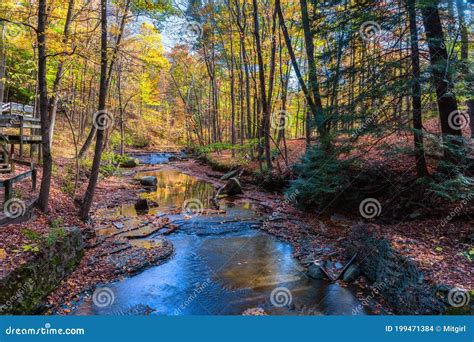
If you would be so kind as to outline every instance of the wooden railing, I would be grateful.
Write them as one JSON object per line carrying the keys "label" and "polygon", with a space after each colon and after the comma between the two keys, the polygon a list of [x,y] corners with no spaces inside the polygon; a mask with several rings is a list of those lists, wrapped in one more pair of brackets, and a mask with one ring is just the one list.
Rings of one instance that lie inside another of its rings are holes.
{"label": "wooden railing", "polygon": [[[0,129],[5,129],[11,128],[18,129],[18,134],[3,134],[7,139],[12,149],[11,154],[13,155],[14,151],[14,147],[17,143],[20,147],[19,155],[23,158],[24,150],[24,144],[34,145],[41,143],[41,136],[35,134],[41,127],[40,119],[28,116],[18,115],[0,115]],[[30,135],[25,134],[27,129],[30,129]]]}
{"label": "wooden railing", "polygon": [[31,176],[32,182],[32,190],[34,191],[36,190],[37,182],[37,170],[33,168],[32,170],[23,173],[16,176],[12,178],[1,181],[0,182],[0,188],[5,188],[4,202],[6,202],[13,198],[13,185],[23,180],[23,179],[30,178]]}

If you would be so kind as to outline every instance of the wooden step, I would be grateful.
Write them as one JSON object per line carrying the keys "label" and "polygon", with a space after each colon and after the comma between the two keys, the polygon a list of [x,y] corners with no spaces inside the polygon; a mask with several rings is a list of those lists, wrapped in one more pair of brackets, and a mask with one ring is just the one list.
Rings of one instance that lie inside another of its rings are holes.
{"label": "wooden step", "polygon": [[11,173],[11,168],[10,166],[7,168],[0,168],[0,174],[6,174]]}

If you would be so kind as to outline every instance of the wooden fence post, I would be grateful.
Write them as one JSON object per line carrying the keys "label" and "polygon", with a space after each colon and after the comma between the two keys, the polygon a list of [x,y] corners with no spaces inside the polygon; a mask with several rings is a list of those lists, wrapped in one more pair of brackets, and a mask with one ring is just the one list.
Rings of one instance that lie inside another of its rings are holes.
{"label": "wooden fence post", "polygon": [[23,116],[20,116],[20,150],[19,155],[20,153],[20,158],[23,158],[23,151],[24,145],[23,147],[24,131],[24,120]]}
{"label": "wooden fence post", "polygon": [[34,167],[32,170],[32,185],[33,191],[36,191],[37,181],[37,171]]}
{"label": "wooden fence post", "polygon": [[9,201],[12,198],[13,194],[13,189],[11,179],[8,179],[4,181],[5,191],[5,202]]}

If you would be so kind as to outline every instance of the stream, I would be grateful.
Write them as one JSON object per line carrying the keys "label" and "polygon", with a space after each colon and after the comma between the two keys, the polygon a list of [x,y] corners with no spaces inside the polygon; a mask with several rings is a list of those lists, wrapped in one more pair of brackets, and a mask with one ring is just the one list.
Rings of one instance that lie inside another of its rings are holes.
{"label": "stream", "polygon": [[[78,315],[131,315],[135,314],[172,315],[239,315],[249,308],[261,308],[269,315],[351,315],[360,302],[355,295],[359,288],[351,285],[344,287],[325,280],[308,279],[298,261],[292,257],[292,246],[258,229],[263,219],[253,203],[235,198],[220,202],[220,214],[191,216],[184,214],[169,216],[171,221],[179,223],[179,229],[167,237],[175,246],[175,253],[169,261],[162,265],[151,268],[135,276],[107,285],[114,293],[114,303],[107,307],[97,307],[90,301],[84,301],[73,314]],[[143,174],[157,176],[158,182],[156,190],[145,195],[160,204],[151,210],[148,214],[158,214],[171,208],[180,208],[186,200],[200,201],[204,208],[214,209],[212,201],[215,191],[212,185],[170,168]],[[165,154],[140,157],[141,163],[156,164],[166,163],[169,157]],[[133,206],[117,208],[119,214],[126,217],[133,217],[139,215]],[[369,310],[365,307],[356,314],[369,314]]]}

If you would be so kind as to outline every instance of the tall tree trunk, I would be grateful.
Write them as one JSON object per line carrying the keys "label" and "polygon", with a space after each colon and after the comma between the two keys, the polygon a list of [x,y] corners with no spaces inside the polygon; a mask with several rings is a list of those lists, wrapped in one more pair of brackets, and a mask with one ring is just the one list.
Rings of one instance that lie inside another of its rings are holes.
{"label": "tall tree trunk", "polygon": [[[105,114],[108,90],[107,73],[108,56],[107,49],[107,0],[101,0],[101,64],[100,85],[99,98],[98,113],[103,113],[94,116],[94,126],[98,126],[100,122],[100,128],[105,128],[107,125],[107,115]],[[101,160],[103,149],[105,133],[105,129],[97,129],[95,152],[88,186],[86,191],[81,209],[80,215],[83,220],[88,220],[90,209],[92,205],[94,195],[96,188],[99,175]]]}
{"label": "tall tree trunk", "polygon": [[321,98],[317,73],[316,63],[314,53],[314,48],[313,35],[310,23],[307,0],[300,0],[301,11],[302,15],[302,23],[308,63],[309,78],[308,85],[313,97],[313,100],[316,107],[316,113],[313,113],[313,119],[315,122],[323,142],[326,142],[326,134],[327,130]]}
{"label": "tall tree trunk", "polygon": [[37,29],[38,51],[38,79],[39,101],[39,110],[41,121],[41,127],[43,164],[42,177],[38,202],[38,206],[41,211],[47,212],[48,210],[52,171],[52,159],[50,145],[50,130],[48,108],[47,70],[46,39],[46,31],[47,19],[46,6],[47,8],[46,0],[38,0],[38,25]]}
{"label": "tall tree trunk", "polygon": [[416,9],[415,4],[416,0],[407,0],[410,32],[411,53],[412,65],[412,97],[413,117],[414,139],[415,154],[417,173],[418,177],[424,177],[428,175],[428,171],[426,163],[423,140],[422,109],[420,77],[420,62],[418,40],[418,30],[416,20]]}
{"label": "tall tree trunk", "polygon": [[459,137],[463,136],[461,128],[453,124],[453,117],[458,111],[458,107],[456,97],[451,89],[453,88],[448,57],[443,35],[443,29],[439,13],[438,4],[438,0],[429,0],[420,5],[430,54],[432,78],[436,91],[440,119],[443,136],[445,143],[445,157],[449,160],[455,162],[459,159],[460,147],[463,145]]}
{"label": "tall tree trunk", "polygon": [[[115,63],[117,58],[123,36],[123,35],[131,4],[131,0],[127,0],[125,4],[123,16],[122,16],[118,33],[113,51],[110,59],[110,63],[108,69],[108,73],[106,70],[106,85],[107,89],[109,88]],[[92,124],[91,130],[79,153],[79,158],[82,158],[89,149],[97,132],[97,128]]]}
{"label": "tall tree trunk", "polygon": [[122,77],[122,69],[121,65],[118,69],[117,82],[118,99],[119,103],[120,123],[120,154],[123,156],[125,153],[125,135],[124,116],[125,109],[124,107],[122,97],[122,89],[121,85]]}
{"label": "tall tree trunk", "polygon": [[[236,141],[236,131],[235,122],[236,112],[235,89],[235,62],[234,58],[233,35],[233,27],[230,23],[230,37],[229,35],[230,43],[230,76],[231,82],[230,86],[231,96],[231,143],[234,148]],[[232,149],[232,156],[235,157],[235,151],[236,150]]]}
{"label": "tall tree trunk", "polygon": [[468,114],[470,119],[471,137],[471,139],[474,139],[474,99],[471,99],[467,101],[468,110]]}
{"label": "tall tree trunk", "polygon": [[[280,25],[292,64],[295,73],[302,91],[303,91],[308,106],[313,117],[317,117],[318,109],[310,93],[301,73],[292,44],[291,39],[285,21],[281,7],[281,3],[280,0],[276,0],[275,4],[279,18]],[[308,132],[310,132],[310,128],[306,127],[307,137],[308,143],[309,141]],[[311,118],[307,116],[306,125]]]}
{"label": "tall tree trunk", "polygon": [[456,0],[456,4],[458,16],[459,25],[461,38],[461,59],[464,63],[468,60],[469,52],[469,35],[468,28],[466,24],[466,20],[464,10],[465,12],[465,5],[463,0]]}
{"label": "tall tree trunk", "polygon": [[272,165],[269,134],[270,134],[269,123],[270,121],[268,116],[269,114],[269,105],[267,101],[267,95],[265,81],[265,68],[263,60],[261,41],[260,32],[259,17],[258,8],[258,0],[253,0],[253,8],[254,30],[258,63],[259,72],[260,94],[260,101],[262,105],[262,112],[263,114],[261,132],[260,138],[264,138],[264,143],[265,155],[267,168],[270,172],[272,169]]}
{"label": "tall tree trunk", "polygon": [[4,95],[6,76],[6,57],[5,36],[5,25],[3,21],[0,21],[0,112],[2,107],[4,99]]}
{"label": "tall tree trunk", "polygon": [[[58,103],[59,99],[58,94],[60,84],[63,76],[64,68],[64,62],[60,60],[57,70],[55,79],[53,83],[52,93],[49,102],[49,109],[50,131],[50,145],[52,149],[54,132]],[[63,43],[66,45],[69,39],[70,29],[73,17],[74,8],[75,0],[69,0],[67,14],[64,28],[64,32]]]}

